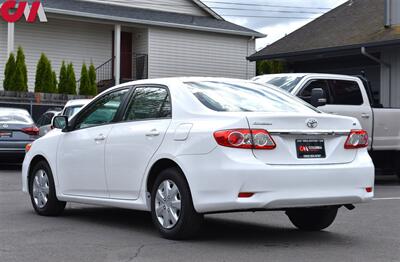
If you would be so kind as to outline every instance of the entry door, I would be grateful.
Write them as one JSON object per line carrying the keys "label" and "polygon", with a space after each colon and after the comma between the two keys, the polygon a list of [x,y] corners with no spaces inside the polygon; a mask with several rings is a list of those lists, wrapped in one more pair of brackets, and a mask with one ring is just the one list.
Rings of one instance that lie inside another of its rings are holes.
{"label": "entry door", "polygon": [[[120,76],[122,81],[133,80],[133,50],[132,46],[133,42],[132,37],[132,33],[130,32],[121,32],[121,55],[120,62],[121,60],[120,71]],[[114,32],[113,30],[112,37],[112,55],[114,58],[115,54],[114,49],[115,44],[114,39]],[[114,73],[114,68],[115,64],[113,59],[112,67]]]}
{"label": "entry door", "polygon": [[132,80],[132,62],[133,58],[132,53],[132,33],[128,32],[122,32],[121,35],[121,79],[124,80]]}
{"label": "entry door", "polygon": [[160,146],[171,121],[171,105],[168,92],[165,88],[151,87],[141,87],[136,89],[132,98],[127,108],[127,111],[124,117],[124,122],[114,125],[106,143],[106,173],[110,197],[116,199],[136,200],[139,196],[141,187],[147,166],[154,155]]}

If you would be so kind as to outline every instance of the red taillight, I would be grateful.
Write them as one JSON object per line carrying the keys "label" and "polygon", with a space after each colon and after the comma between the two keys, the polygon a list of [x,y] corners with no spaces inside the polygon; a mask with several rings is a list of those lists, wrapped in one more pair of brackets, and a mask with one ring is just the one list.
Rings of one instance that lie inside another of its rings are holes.
{"label": "red taillight", "polygon": [[373,191],[373,187],[367,187],[366,190],[367,193],[371,193]]}
{"label": "red taillight", "polygon": [[267,131],[262,129],[233,129],[229,130],[225,130],[214,132],[214,137],[218,144],[223,146],[236,148],[253,149],[263,149],[270,150],[275,148],[276,146],[275,142]]}
{"label": "red taillight", "polygon": [[39,134],[39,129],[37,127],[33,126],[34,127],[23,128],[21,131],[29,135],[34,136],[38,136]]}
{"label": "red taillight", "polygon": [[368,147],[368,133],[364,130],[351,130],[351,131],[347,139],[344,147],[346,148],[344,149],[352,149],[363,148]]}
{"label": "red taillight", "polygon": [[253,196],[254,194],[255,193],[245,192],[240,192],[238,195],[239,198],[249,198]]}

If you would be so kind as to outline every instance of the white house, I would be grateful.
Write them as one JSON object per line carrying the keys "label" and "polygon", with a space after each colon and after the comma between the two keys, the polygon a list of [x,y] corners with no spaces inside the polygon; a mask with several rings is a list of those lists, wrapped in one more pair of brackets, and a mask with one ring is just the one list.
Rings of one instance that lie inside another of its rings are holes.
{"label": "white house", "polygon": [[18,46],[22,46],[25,52],[30,90],[34,88],[36,65],[41,53],[45,53],[52,62],[53,67],[58,75],[62,60],[73,63],[78,79],[82,62],[92,63],[97,67],[98,81],[106,86],[111,84],[135,79],[180,76],[216,76],[242,78],[252,78],[255,74],[255,63],[246,60],[255,50],[255,39],[264,36],[257,32],[226,21],[199,0],[47,0],[42,2],[48,19],[48,23],[28,23],[23,19],[12,25],[0,20],[0,78],[2,86],[4,68],[9,52],[15,51]]}

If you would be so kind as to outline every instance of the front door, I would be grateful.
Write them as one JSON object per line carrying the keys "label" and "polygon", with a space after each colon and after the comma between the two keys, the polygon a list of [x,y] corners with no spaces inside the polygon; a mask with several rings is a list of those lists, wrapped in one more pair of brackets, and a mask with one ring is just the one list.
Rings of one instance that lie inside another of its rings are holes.
{"label": "front door", "polygon": [[105,161],[104,153],[106,140],[112,128],[112,124],[116,116],[120,106],[128,93],[128,89],[124,89],[106,94],[99,98],[79,115],[72,131],[63,133],[58,146],[57,161],[57,168],[59,177],[61,193],[67,195],[104,198],[108,197],[108,192],[104,167]]}
{"label": "front door", "polygon": [[[121,55],[120,59],[121,63],[120,68],[120,74],[121,82],[125,82],[128,81],[133,80],[133,63],[132,34],[131,32],[121,32]],[[114,51],[114,33],[113,31],[112,40],[112,51],[113,57],[115,56]],[[113,69],[113,73],[114,71],[114,60],[112,65]]]}

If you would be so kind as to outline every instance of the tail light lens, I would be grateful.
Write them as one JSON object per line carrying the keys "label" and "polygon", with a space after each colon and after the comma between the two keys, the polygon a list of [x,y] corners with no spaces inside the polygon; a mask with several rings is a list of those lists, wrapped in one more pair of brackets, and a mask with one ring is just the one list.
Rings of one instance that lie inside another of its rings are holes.
{"label": "tail light lens", "polygon": [[368,147],[368,133],[364,130],[352,130],[349,135],[346,141],[345,145],[345,149],[352,149],[363,148]]}
{"label": "tail light lens", "polygon": [[21,131],[29,135],[34,136],[38,136],[39,134],[39,129],[35,126],[31,127],[23,128]]}
{"label": "tail light lens", "polygon": [[250,149],[259,149],[270,150],[275,149],[276,145],[274,141],[270,135],[266,130],[258,129],[232,129],[230,130],[226,130],[218,131],[214,133],[214,137],[218,144],[222,146],[228,147]]}

